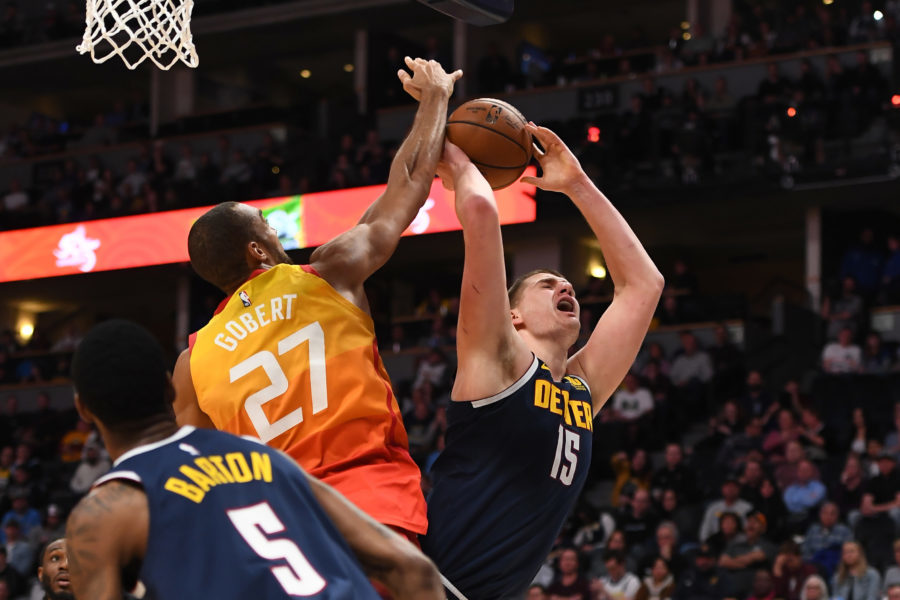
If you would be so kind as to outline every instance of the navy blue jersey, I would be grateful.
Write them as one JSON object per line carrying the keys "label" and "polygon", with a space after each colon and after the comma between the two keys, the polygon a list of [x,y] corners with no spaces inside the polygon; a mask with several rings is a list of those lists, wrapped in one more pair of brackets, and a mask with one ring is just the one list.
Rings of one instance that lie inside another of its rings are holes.
{"label": "navy blue jersey", "polygon": [[448,410],[448,425],[445,448],[432,468],[433,489],[428,500],[429,529],[422,541],[423,548],[450,582],[471,600],[489,600],[520,596],[534,578],[585,483],[591,459],[593,412],[589,388],[582,379],[569,375],[559,382],[554,381],[548,367],[536,357],[530,368],[515,384],[495,396],[472,402],[452,402]]}
{"label": "navy blue jersey", "polygon": [[112,471],[96,482],[95,487],[115,478],[138,482],[148,497],[150,521],[148,540],[140,577],[147,590],[147,598],[157,600],[195,598],[288,598],[300,596],[316,599],[379,599],[352,553],[315,498],[297,464],[261,443],[220,432],[183,427],[170,438],[131,450],[118,459]]}

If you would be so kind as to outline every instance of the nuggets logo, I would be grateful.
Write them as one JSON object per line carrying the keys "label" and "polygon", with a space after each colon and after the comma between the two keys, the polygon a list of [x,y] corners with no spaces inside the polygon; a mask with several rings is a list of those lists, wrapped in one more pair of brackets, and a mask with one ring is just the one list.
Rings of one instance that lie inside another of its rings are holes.
{"label": "nuggets logo", "polygon": [[492,105],[490,109],[485,118],[486,122],[489,124],[493,124],[497,122],[500,117],[502,111],[502,107],[496,105]]}
{"label": "nuggets logo", "polygon": [[251,301],[249,296],[247,292],[245,291],[241,291],[239,295],[239,297],[242,302],[244,307],[248,307],[251,306]]}

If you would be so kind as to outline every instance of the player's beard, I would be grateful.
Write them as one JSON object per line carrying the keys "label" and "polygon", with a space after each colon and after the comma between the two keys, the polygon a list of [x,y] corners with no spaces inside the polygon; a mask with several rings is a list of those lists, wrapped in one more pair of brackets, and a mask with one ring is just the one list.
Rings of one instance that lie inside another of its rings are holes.
{"label": "player's beard", "polygon": [[54,592],[52,589],[52,583],[47,575],[44,575],[41,579],[41,584],[44,591],[46,600],[75,600],[74,594],[70,591],[66,590],[61,590]]}

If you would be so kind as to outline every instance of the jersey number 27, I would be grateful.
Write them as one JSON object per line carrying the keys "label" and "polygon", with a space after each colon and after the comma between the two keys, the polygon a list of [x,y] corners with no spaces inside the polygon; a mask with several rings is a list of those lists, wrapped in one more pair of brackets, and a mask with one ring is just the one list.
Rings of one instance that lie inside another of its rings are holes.
{"label": "jersey number 27", "polygon": [[[261,367],[271,383],[247,397],[244,403],[244,408],[259,438],[266,443],[289,430],[303,421],[302,407],[298,407],[286,415],[273,422],[269,421],[263,409],[263,405],[288,391],[289,384],[288,379],[277,357],[271,351],[263,350],[252,355],[230,369],[230,382],[234,382]],[[312,413],[315,414],[327,408],[328,402],[327,398],[325,341],[324,332],[319,322],[314,322],[285,337],[277,343],[278,357],[283,356],[303,343],[308,342],[310,384],[311,388]]]}

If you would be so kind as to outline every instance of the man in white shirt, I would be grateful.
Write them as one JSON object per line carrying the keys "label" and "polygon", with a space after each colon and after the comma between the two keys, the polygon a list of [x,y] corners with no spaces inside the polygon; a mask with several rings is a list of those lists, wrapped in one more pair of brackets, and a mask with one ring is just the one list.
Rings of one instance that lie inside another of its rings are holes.
{"label": "man in white shirt", "polygon": [[625,555],[619,550],[607,550],[604,554],[604,560],[608,574],[596,581],[592,587],[596,597],[600,600],[633,600],[641,585],[640,580],[633,574],[627,571],[625,565]]}
{"label": "man in white shirt", "polygon": [[827,373],[834,374],[839,374],[859,372],[861,363],[861,350],[859,346],[853,343],[853,333],[849,327],[845,327],[838,333],[838,341],[827,344],[823,350],[822,361],[823,370]]}
{"label": "man in white shirt", "polygon": [[739,482],[732,476],[728,476],[721,486],[722,498],[711,503],[707,508],[700,528],[699,539],[703,542],[719,531],[719,516],[726,511],[738,514],[743,524],[747,515],[753,508],[749,502],[739,497],[740,491]]}
{"label": "man in white shirt", "polygon": [[617,391],[613,396],[613,409],[620,418],[626,421],[634,421],[652,411],[654,407],[654,401],[651,393],[647,388],[639,386],[639,381],[636,375],[632,371],[626,375],[624,382],[625,388]]}

